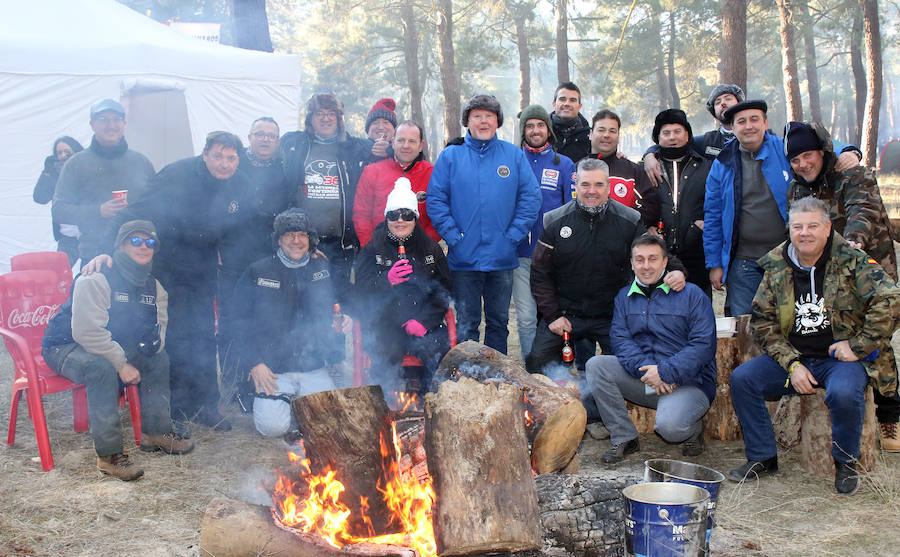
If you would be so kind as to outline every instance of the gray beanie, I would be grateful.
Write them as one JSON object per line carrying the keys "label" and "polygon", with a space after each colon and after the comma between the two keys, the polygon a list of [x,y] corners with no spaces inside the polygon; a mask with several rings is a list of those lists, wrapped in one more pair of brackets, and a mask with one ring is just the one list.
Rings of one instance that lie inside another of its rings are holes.
{"label": "gray beanie", "polygon": [[152,222],[145,220],[132,220],[123,224],[118,231],[115,241],[115,248],[119,248],[130,236],[136,233],[142,233],[157,241],[157,251],[159,246],[159,241],[155,227]]}
{"label": "gray beanie", "polygon": [[549,136],[548,140],[552,143],[556,143],[556,137],[553,128],[552,122],[549,115],[544,107],[538,104],[534,104],[526,107],[519,113],[519,123],[520,145],[525,142],[525,135],[524,131],[526,122],[531,119],[539,119],[545,122],[549,132]]}
{"label": "gray beanie", "polygon": [[742,102],[746,99],[743,90],[738,85],[732,84],[719,84],[714,87],[710,94],[706,103],[706,107],[712,116],[716,118],[715,109],[715,100],[720,96],[724,94],[730,94],[734,95],[738,102]]}
{"label": "gray beanie", "polygon": [[285,233],[298,231],[305,232],[309,235],[310,251],[315,250],[318,243],[318,236],[316,231],[311,226],[310,220],[306,213],[299,209],[292,208],[278,214],[275,219],[273,227],[274,233],[274,240],[277,242]]}
{"label": "gray beanie", "polygon": [[469,115],[472,110],[484,110],[492,112],[497,115],[498,123],[498,127],[502,127],[504,118],[501,105],[495,96],[484,94],[477,94],[470,98],[463,109],[461,120],[461,125],[468,128],[468,121]]}

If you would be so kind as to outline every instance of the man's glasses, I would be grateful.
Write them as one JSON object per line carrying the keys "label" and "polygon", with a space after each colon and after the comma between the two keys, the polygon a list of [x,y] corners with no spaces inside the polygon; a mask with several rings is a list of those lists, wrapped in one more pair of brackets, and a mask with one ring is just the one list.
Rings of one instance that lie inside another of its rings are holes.
{"label": "man's glasses", "polygon": [[338,117],[338,113],[334,111],[325,111],[322,110],[314,112],[314,116],[320,119],[324,119],[328,118],[329,119]]}
{"label": "man's glasses", "polygon": [[141,246],[143,243],[148,249],[154,250],[157,245],[157,240],[153,238],[142,238],[138,236],[130,236],[128,240],[132,246],[137,247]]}
{"label": "man's glasses", "polygon": [[104,125],[111,123],[120,123],[124,122],[124,118],[120,116],[114,117],[99,117],[94,119],[94,122]]}
{"label": "man's glasses", "polygon": [[416,215],[413,211],[409,209],[404,208],[397,210],[392,210],[387,212],[386,216],[389,221],[396,221],[399,219],[406,221],[413,221],[416,219]]}
{"label": "man's glasses", "polygon": [[266,140],[275,141],[279,139],[279,134],[267,133],[262,131],[258,131],[251,134],[251,135],[258,140]]}

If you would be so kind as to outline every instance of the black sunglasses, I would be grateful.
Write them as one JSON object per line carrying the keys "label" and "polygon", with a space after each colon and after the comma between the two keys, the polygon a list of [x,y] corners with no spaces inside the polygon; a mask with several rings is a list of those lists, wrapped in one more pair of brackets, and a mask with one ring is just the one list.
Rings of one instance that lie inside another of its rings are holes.
{"label": "black sunglasses", "polygon": [[399,219],[406,221],[413,221],[416,219],[416,215],[413,211],[409,209],[403,208],[403,209],[387,211],[386,218],[390,221],[395,221]]}
{"label": "black sunglasses", "polygon": [[138,236],[130,236],[129,241],[132,246],[139,247],[143,243],[148,249],[154,250],[157,244],[157,240],[153,238],[142,238]]}

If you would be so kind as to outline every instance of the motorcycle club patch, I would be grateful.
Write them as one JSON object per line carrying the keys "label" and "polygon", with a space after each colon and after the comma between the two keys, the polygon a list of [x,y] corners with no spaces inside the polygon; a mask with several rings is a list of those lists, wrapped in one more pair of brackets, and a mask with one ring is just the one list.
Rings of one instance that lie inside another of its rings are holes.
{"label": "motorcycle club patch", "polygon": [[276,289],[280,289],[280,281],[272,279],[263,278],[262,276],[257,279],[257,285],[268,288]]}
{"label": "motorcycle club patch", "polygon": [[150,305],[155,305],[155,296],[149,295],[141,295],[140,302],[141,304]]}
{"label": "motorcycle club patch", "polygon": [[232,214],[236,213],[239,209],[239,205],[237,201],[236,200],[232,200],[229,204],[228,209],[228,213]]}
{"label": "motorcycle club patch", "polygon": [[119,302],[125,303],[129,302],[130,299],[128,293],[122,292],[115,292],[114,296],[116,301]]}
{"label": "motorcycle club patch", "polygon": [[502,178],[506,178],[510,175],[510,171],[509,167],[505,165],[502,165],[497,168],[497,174]]}
{"label": "motorcycle club patch", "polygon": [[425,264],[434,264],[435,260],[434,255],[426,255],[424,260],[425,262]]}
{"label": "motorcycle club patch", "polygon": [[554,169],[546,168],[542,170],[541,181],[541,186],[550,186],[554,187],[557,185],[559,176],[559,171]]}
{"label": "motorcycle club patch", "polygon": [[311,280],[316,281],[324,279],[329,277],[329,271],[324,269],[322,270],[312,274]]}
{"label": "motorcycle club patch", "polygon": [[572,234],[572,229],[568,226],[563,226],[560,230],[559,235],[560,233],[560,237],[564,238],[569,238]]}

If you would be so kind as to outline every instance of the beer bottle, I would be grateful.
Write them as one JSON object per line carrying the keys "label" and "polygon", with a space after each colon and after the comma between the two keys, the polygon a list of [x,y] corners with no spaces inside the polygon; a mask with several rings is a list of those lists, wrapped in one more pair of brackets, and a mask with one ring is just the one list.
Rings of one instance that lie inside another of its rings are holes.
{"label": "beer bottle", "polygon": [[341,307],[339,303],[335,303],[333,307],[333,328],[336,333],[342,333],[343,315],[341,311]]}
{"label": "beer bottle", "polygon": [[407,259],[405,245],[401,244],[399,245],[398,256],[398,260],[403,260]]}
{"label": "beer bottle", "polygon": [[660,219],[657,224],[657,231],[660,236],[664,236],[664,223],[662,219]]}
{"label": "beer bottle", "polygon": [[570,341],[570,337],[568,332],[564,331],[563,337],[564,343],[562,350],[562,359],[564,363],[571,363],[574,359],[574,352]]}

